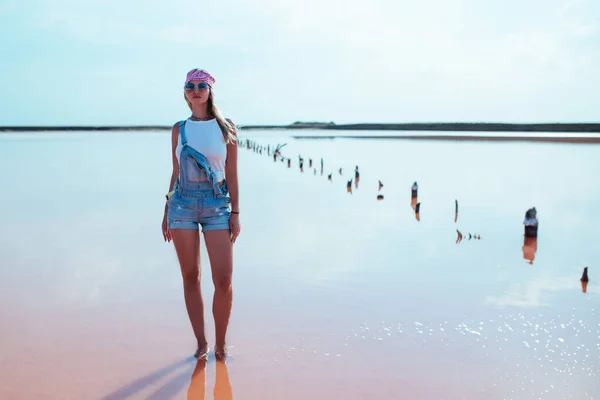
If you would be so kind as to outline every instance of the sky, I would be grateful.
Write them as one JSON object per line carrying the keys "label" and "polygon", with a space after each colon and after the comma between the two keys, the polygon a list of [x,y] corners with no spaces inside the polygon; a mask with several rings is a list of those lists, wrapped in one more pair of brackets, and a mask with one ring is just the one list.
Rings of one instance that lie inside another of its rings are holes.
{"label": "sky", "polygon": [[411,0],[225,0],[214,1],[166,0],[0,0],[0,125],[170,125],[189,116],[182,89],[186,73],[193,68],[205,68],[215,76],[215,100],[225,115],[241,125],[292,123],[296,121],[333,121],[337,123],[384,122],[600,122],[600,1],[594,0]]}

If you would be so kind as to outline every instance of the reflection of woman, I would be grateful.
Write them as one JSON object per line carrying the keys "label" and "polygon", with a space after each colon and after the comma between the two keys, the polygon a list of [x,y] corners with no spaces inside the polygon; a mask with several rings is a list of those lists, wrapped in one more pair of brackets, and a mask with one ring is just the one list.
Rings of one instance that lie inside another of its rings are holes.
{"label": "reflection of woman", "polygon": [[[206,359],[199,360],[193,373],[191,379],[187,394],[188,400],[198,400],[205,399],[206,383]],[[231,386],[228,374],[226,363],[218,362],[216,364],[216,376],[213,391],[213,396],[214,400],[229,400],[233,399]]]}
{"label": "reflection of woman", "polygon": [[229,400],[233,399],[232,390],[228,374],[226,363],[218,362],[216,365],[216,377],[214,386],[213,393],[214,400]]}
{"label": "reflection of woman", "polygon": [[235,125],[222,116],[214,101],[213,85],[215,80],[207,71],[195,69],[187,74],[184,87],[184,97],[192,113],[188,119],[175,124],[172,130],[172,154],[173,168],[162,227],[164,239],[169,241],[173,240],[182,273],[186,308],[197,342],[196,358],[207,358],[208,348],[205,334],[203,301],[200,289],[200,276],[199,225],[201,227],[210,261],[214,286],[213,312],[216,332],[215,355],[219,360],[226,357],[226,334],[232,303],[233,244],[240,232],[237,162],[237,141]]}
{"label": "reflection of woman", "polygon": [[205,399],[206,379],[206,369],[207,359],[200,359],[197,363],[195,369],[192,374],[190,383],[187,394],[187,400],[198,400]]}

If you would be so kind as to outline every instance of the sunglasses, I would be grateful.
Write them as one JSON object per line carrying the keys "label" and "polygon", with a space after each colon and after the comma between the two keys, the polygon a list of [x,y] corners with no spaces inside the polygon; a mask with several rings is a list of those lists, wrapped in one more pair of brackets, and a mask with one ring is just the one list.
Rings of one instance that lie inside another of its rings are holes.
{"label": "sunglasses", "polygon": [[199,91],[203,90],[204,89],[208,89],[209,87],[209,85],[207,83],[203,82],[199,83],[197,86],[191,82],[188,82],[184,87],[186,91],[194,91],[196,87],[197,87]]}

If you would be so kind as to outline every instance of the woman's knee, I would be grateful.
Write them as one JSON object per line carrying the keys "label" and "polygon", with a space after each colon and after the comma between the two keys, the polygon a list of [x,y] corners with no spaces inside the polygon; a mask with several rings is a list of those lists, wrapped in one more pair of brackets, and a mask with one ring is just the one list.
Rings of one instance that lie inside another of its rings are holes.
{"label": "woman's knee", "polygon": [[232,289],[232,279],[231,274],[227,276],[220,277],[214,282],[215,286],[215,289],[222,291],[226,293],[230,292]]}
{"label": "woman's knee", "polygon": [[200,281],[200,273],[198,269],[196,268],[192,268],[185,270],[183,273],[183,277],[184,285],[192,287],[198,286]]}

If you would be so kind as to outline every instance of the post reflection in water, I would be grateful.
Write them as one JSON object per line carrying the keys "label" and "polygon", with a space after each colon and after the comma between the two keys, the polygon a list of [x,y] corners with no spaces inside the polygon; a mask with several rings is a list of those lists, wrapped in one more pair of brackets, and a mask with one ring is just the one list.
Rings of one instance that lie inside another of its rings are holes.
{"label": "post reflection in water", "polygon": [[411,200],[411,207],[415,212],[415,217],[417,221],[420,221],[420,203],[418,203],[417,197],[412,197]]}
{"label": "post reflection in water", "polygon": [[523,257],[524,259],[528,260],[530,265],[532,265],[537,251],[537,237],[530,237],[524,236],[524,243],[522,247]]}
{"label": "post reflection in water", "polygon": [[588,267],[585,267],[583,271],[583,273],[581,279],[580,279],[582,287],[582,292],[585,293],[587,292],[587,286],[589,281],[588,272]]}
{"label": "post reflection in water", "polygon": [[456,244],[460,243],[462,241],[463,237],[462,233],[457,229],[456,232],[457,230],[457,235]]}
{"label": "post reflection in water", "polygon": [[420,203],[418,203],[418,185],[416,181],[412,184],[411,191],[411,206],[415,211],[415,215],[418,222],[420,219],[419,213],[420,209]]}
{"label": "post reflection in water", "polygon": [[[206,369],[207,363],[206,359],[198,361],[192,374],[190,383],[187,394],[187,400],[204,400],[206,397]],[[216,372],[215,383],[213,389],[213,396],[214,400],[233,400],[232,390],[228,374],[226,363],[218,361],[216,363]]]}
{"label": "post reflection in water", "polygon": [[587,288],[588,282],[586,281],[581,281],[582,293],[587,293]]}
{"label": "post reflection in water", "polygon": [[[380,179],[378,182],[378,192],[381,192],[381,191],[383,187],[383,184]],[[379,201],[384,199],[384,195],[381,193],[379,193],[377,196],[377,200],[379,200]]]}

